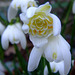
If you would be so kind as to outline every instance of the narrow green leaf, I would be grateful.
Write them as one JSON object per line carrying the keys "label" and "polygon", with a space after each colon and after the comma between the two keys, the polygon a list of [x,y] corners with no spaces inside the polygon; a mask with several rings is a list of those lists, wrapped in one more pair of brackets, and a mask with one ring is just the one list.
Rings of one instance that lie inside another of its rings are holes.
{"label": "narrow green leaf", "polygon": [[74,16],[74,24],[72,25],[72,29],[71,40],[71,55],[72,53],[73,44],[75,32],[75,13]]}
{"label": "narrow green leaf", "polygon": [[53,73],[52,73],[50,65],[48,61],[46,60],[45,60],[48,70],[48,75],[53,75]]}
{"label": "narrow green leaf", "polygon": [[14,44],[14,46],[16,53],[18,59],[21,67],[23,70],[24,74],[28,75],[27,68],[27,64],[25,60],[21,54],[16,44]]}
{"label": "narrow green leaf", "polygon": [[42,57],[39,64],[38,69],[38,70],[40,74],[38,75],[44,75],[44,71],[45,63],[45,59],[46,58]]}
{"label": "narrow green leaf", "polygon": [[18,68],[17,68],[15,64],[16,64],[14,60],[13,62],[15,73],[15,75],[22,75]]}
{"label": "narrow green leaf", "polygon": [[73,2],[73,0],[71,0],[68,5],[67,8],[66,16],[63,22],[62,21],[63,25],[61,33],[64,37],[65,28],[66,30],[66,25],[68,21],[70,13],[71,13]]}
{"label": "narrow green leaf", "polygon": [[2,25],[3,23],[6,27],[9,23],[9,22],[1,17],[1,14],[0,16],[0,22],[2,22]]}

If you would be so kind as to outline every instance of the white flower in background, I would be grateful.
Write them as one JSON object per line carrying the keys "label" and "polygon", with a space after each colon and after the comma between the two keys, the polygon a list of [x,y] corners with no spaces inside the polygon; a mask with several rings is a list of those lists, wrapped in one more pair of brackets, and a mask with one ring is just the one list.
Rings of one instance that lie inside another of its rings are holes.
{"label": "white flower in background", "polygon": [[9,42],[12,44],[16,43],[15,44],[21,43],[22,48],[25,49],[26,45],[26,38],[21,28],[21,24],[20,23],[16,23],[12,25],[8,25],[4,32],[3,33],[1,39],[1,41],[3,49],[7,49],[9,45]]}
{"label": "white flower in background", "polygon": [[3,72],[6,70],[2,64],[0,60],[0,71]]}
{"label": "white flower in background", "polygon": [[0,71],[0,75],[5,75],[5,73]]}
{"label": "white flower in background", "polygon": [[74,0],[72,9],[72,13],[75,14],[75,0]]}
{"label": "white flower in background", "polygon": [[[59,70],[59,74],[61,75],[65,75],[64,70],[64,61],[62,61],[58,63],[57,63],[53,61],[54,62],[50,62],[50,66],[53,73],[57,73]],[[47,66],[45,66],[44,73],[44,75],[48,75],[48,70]],[[68,74],[68,73],[67,72],[67,74]]]}
{"label": "white flower in background", "polygon": [[3,32],[5,28],[5,27],[0,21],[0,34],[1,36]]}
{"label": "white flower in background", "polygon": [[4,73],[6,69],[4,67],[1,62],[0,60],[0,75],[6,75]]}
{"label": "white flower in background", "polygon": [[27,8],[33,6],[33,7],[37,6],[36,1],[34,0],[12,0],[12,1],[8,9],[8,20],[9,22],[16,17],[18,10],[19,9],[21,9],[22,12],[26,12]]}
{"label": "white flower in background", "polygon": [[[11,61],[6,62],[5,64],[9,69],[11,71],[15,70],[14,69],[14,63]],[[19,63],[15,63],[16,67],[19,68]]]}
{"label": "white flower in background", "polygon": [[72,66],[75,66],[75,60],[72,60]]}
{"label": "white flower in background", "polygon": [[59,62],[63,60],[64,62],[64,74],[66,74],[67,75],[67,74],[69,71],[71,67],[71,59],[70,46],[67,42],[61,35],[56,35],[58,36],[53,37],[55,36],[50,36],[48,39],[48,43],[44,46],[39,48],[35,47],[32,49],[29,59],[28,66],[28,71],[34,71],[38,66],[42,55],[44,55],[44,57],[48,60],[46,61],[53,62],[51,61],[58,62]]}
{"label": "white flower in background", "polygon": [[[26,14],[23,13],[21,14],[20,15],[21,20],[25,23],[24,24],[22,28],[25,32],[27,31],[29,31],[30,37],[30,39],[34,45],[34,46],[39,47],[42,45],[42,46],[46,44],[48,41],[48,39],[47,38],[51,35],[55,36],[59,34],[60,34],[61,28],[61,23],[59,19],[56,15],[50,13],[52,7],[50,5],[48,1],[46,4],[41,5],[38,7],[31,7],[28,9],[27,10]],[[28,30],[26,29],[28,28]],[[28,24],[28,27],[27,26]]]}
{"label": "white flower in background", "polygon": [[61,23],[59,19],[56,15],[50,13],[52,7],[51,6],[49,3],[50,2],[48,2],[44,4],[39,6],[40,7],[32,7],[28,8],[26,13],[24,13],[20,14],[20,17],[21,19],[24,23],[23,27],[21,28],[25,31],[27,31],[27,25],[29,26],[28,29],[30,35],[30,39],[32,42],[34,46],[34,47],[31,52],[30,55],[28,65],[28,71],[33,71],[37,68],[40,61],[42,55],[50,62],[54,61],[56,62],[60,62],[62,59],[64,62],[64,68],[65,72],[63,73],[67,74],[69,72],[71,65],[71,58],[70,47],[69,45],[64,38],[60,35],[61,27]]}

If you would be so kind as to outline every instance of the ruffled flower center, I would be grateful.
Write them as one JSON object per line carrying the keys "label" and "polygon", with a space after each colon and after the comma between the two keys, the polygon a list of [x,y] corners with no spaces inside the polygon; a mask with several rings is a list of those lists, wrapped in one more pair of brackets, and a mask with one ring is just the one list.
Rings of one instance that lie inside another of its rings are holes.
{"label": "ruffled flower center", "polygon": [[28,26],[29,25],[30,30],[29,31],[31,35],[35,36],[44,37],[49,35],[52,34],[53,30],[53,19],[48,15],[47,15],[43,12],[38,12],[37,14],[36,12],[34,16],[30,18],[29,22]]}

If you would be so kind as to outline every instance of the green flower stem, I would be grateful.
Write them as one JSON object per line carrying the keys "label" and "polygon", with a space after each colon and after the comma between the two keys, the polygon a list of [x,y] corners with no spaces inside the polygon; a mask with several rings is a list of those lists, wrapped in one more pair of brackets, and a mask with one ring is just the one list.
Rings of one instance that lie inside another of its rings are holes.
{"label": "green flower stem", "polygon": [[71,38],[71,55],[72,53],[73,44],[75,32],[75,13],[74,16],[74,23],[72,27],[72,31]]}
{"label": "green flower stem", "polygon": [[49,62],[46,60],[45,60],[48,70],[48,75],[53,75],[52,71],[51,70]]}
{"label": "green flower stem", "polygon": [[14,46],[18,60],[23,71],[24,75],[28,75],[27,68],[27,64],[25,60],[21,54],[16,44],[14,44]]}
{"label": "green flower stem", "polygon": [[6,26],[10,23],[9,22],[5,20],[0,16],[0,20],[2,23],[3,24]]}
{"label": "green flower stem", "polygon": [[67,11],[66,16],[63,22],[64,22],[63,25],[61,33],[63,35],[65,31],[67,22],[68,22],[68,19],[72,8],[73,2],[73,0],[71,0]]}
{"label": "green flower stem", "polygon": [[15,60],[14,59],[13,63],[15,71],[15,75],[22,75],[18,68],[17,68],[15,64],[16,64]]}
{"label": "green flower stem", "polygon": [[38,66],[39,74],[37,75],[44,75],[44,71],[45,63],[45,58],[43,56],[40,61],[39,68]]}
{"label": "green flower stem", "polygon": [[20,20],[18,16],[16,19],[12,19],[10,23],[8,24],[12,25],[17,22],[20,22]]}

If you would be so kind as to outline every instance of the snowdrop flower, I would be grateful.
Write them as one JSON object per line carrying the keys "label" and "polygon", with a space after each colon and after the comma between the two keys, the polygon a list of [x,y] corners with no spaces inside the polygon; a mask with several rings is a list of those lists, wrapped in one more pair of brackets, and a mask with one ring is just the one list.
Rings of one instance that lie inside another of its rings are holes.
{"label": "snowdrop flower", "polygon": [[[62,61],[58,63],[57,63],[53,61],[54,62],[50,62],[51,69],[53,73],[55,73],[59,71],[60,75],[65,75],[64,70],[64,61]],[[47,65],[44,70],[44,75],[48,75],[48,70]]]}
{"label": "snowdrop flower", "polygon": [[75,0],[74,0],[72,9],[72,13],[75,14]]}
{"label": "snowdrop flower", "polygon": [[48,2],[44,4],[39,6],[40,7],[31,7],[28,9],[27,10],[26,14],[23,13],[21,14],[20,15],[21,20],[25,23],[24,24],[22,28],[24,32],[25,31],[26,32],[27,31],[28,32],[29,30],[30,38],[30,39],[34,45],[34,46],[38,47],[42,46],[48,42],[48,39],[47,38],[51,35],[55,36],[59,34],[60,34],[61,28],[61,23],[59,19],[56,15],[50,13],[52,7],[51,6],[49,3],[50,2]]}
{"label": "snowdrop flower", "polygon": [[16,17],[16,16],[18,9],[21,9],[22,12],[26,12],[27,8],[31,6],[33,6],[33,7],[37,6],[36,1],[34,0],[12,0],[12,1],[8,9],[8,20],[9,22]]}
{"label": "snowdrop flower", "polygon": [[0,21],[0,34],[1,36],[3,32],[5,28],[5,27]]}
{"label": "snowdrop flower", "polygon": [[30,35],[30,39],[32,42],[34,46],[34,47],[31,52],[30,55],[28,65],[28,71],[33,71],[37,68],[42,55],[50,62],[54,61],[56,62],[60,62],[58,61],[64,60],[65,72],[66,75],[69,71],[71,66],[71,54],[69,50],[70,50],[70,46],[69,45],[65,40],[60,34],[61,28],[61,23],[59,19],[56,15],[50,13],[52,7],[51,6],[49,3],[50,2],[48,2],[44,4],[39,6],[40,7],[32,7],[28,8],[26,13],[24,14],[25,13],[20,14],[20,17],[21,19],[24,23],[23,27],[25,28],[22,30],[27,31],[27,25],[29,26],[28,29]]}
{"label": "snowdrop flower", "polygon": [[15,44],[13,43],[18,44],[20,42],[23,49],[25,49],[26,45],[26,38],[23,32],[22,33],[21,24],[20,23],[16,23],[13,25],[8,25],[4,32],[3,33],[1,39],[1,41],[3,49],[7,49],[9,45],[9,41],[11,44]]}
{"label": "snowdrop flower", "polygon": [[56,35],[58,36],[53,37],[55,36],[50,36],[48,39],[48,43],[44,46],[39,48],[35,47],[33,48],[30,54],[28,65],[28,71],[34,71],[38,66],[42,55],[48,60],[46,61],[53,62],[51,61],[58,62],[59,62],[63,60],[64,62],[64,74],[67,75],[67,74],[69,71],[71,67],[71,58],[70,47],[66,40],[60,35]]}

